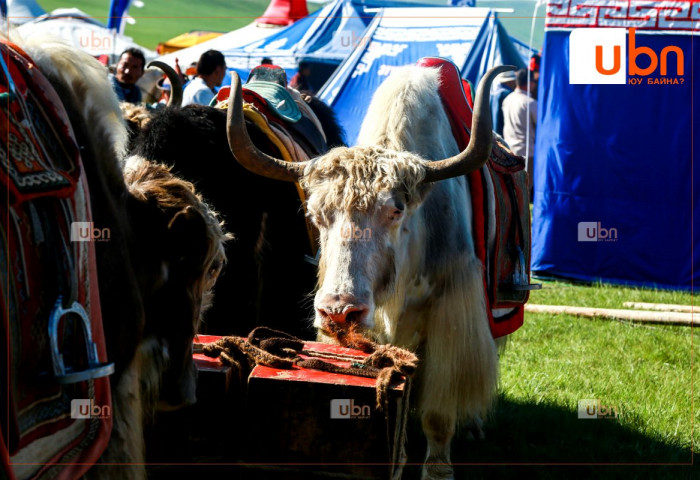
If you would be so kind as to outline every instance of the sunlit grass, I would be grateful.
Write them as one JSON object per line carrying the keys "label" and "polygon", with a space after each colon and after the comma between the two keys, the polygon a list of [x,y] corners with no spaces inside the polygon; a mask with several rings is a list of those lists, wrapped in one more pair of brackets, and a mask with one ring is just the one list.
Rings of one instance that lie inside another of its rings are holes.
{"label": "sunlit grass", "polygon": [[[691,461],[691,450],[700,451],[700,442],[693,430],[700,422],[697,386],[698,371],[697,352],[700,336],[696,327],[691,340],[691,327],[649,325],[611,320],[579,318],[568,315],[526,314],[524,326],[512,335],[501,358],[501,377],[499,401],[486,428],[486,441],[470,442],[460,438],[453,459],[457,462],[510,464],[506,466],[461,467],[465,473],[476,478],[517,478],[526,472],[540,478],[700,478],[700,469],[687,466]],[[545,282],[545,288],[532,294],[531,303],[609,308],[622,308],[625,301],[684,304],[693,305],[694,297],[688,293],[624,288],[604,285],[583,286],[559,282]],[[612,419],[578,420],[577,415],[578,400],[598,398],[603,405],[617,407],[620,416]],[[553,464],[580,464],[574,471]],[[513,463],[548,464],[515,468]],[[660,466],[635,467],[639,464],[664,464]],[[600,464],[627,464],[606,467]]]}

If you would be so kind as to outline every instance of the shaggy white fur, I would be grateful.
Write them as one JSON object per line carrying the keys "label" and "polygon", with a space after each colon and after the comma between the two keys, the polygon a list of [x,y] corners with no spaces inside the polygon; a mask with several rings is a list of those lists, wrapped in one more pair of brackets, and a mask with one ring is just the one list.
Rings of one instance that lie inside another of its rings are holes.
{"label": "shaggy white fur", "polygon": [[125,153],[128,135],[116,95],[105,93],[113,91],[106,68],[86,52],[76,49],[55,36],[35,34],[23,39],[15,39],[31,57],[43,73],[62,80],[65,85],[69,86],[75,104],[81,106],[83,118],[90,127],[89,134],[99,140],[99,144],[112,149],[120,159]]}
{"label": "shaggy white fur", "polygon": [[[417,385],[423,428],[429,443],[423,478],[449,478],[452,474],[450,463],[450,443],[458,422],[479,424],[490,408],[496,391],[498,375],[498,354],[488,324],[482,278],[482,266],[474,254],[471,225],[472,215],[468,185],[463,176],[438,182],[430,187],[422,184],[425,162],[454,156],[459,150],[438,94],[439,70],[409,66],[395,72],[376,91],[359,135],[359,147],[333,150],[309,165],[300,183],[309,194],[309,212],[320,231],[322,250],[316,308],[325,312],[324,300],[344,295],[363,305],[371,319],[362,321],[375,339],[419,350],[421,357]],[[365,242],[353,242],[343,237],[339,223],[356,225],[373,233]],[[323,324],[319,312],[315,325]]]}

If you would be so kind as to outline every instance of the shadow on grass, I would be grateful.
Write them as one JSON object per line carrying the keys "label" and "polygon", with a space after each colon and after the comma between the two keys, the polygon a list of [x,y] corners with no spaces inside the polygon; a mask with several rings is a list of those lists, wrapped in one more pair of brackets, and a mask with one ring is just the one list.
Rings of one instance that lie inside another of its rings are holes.
{"label": "shadow on grass", "polygon": [[[623,425],[616,419],[579,420],[575,412],[557,405],[517,403],[502,397],[484,428],[485,440],[469,440],[465,431],[459,431],[452,443],[452,458],[457,479],[518,479],[523,478],[566,479],[638,479],[700,479],[700,468],[686,465],[669,465],[691,463],[691,451],[646,436]],[[205,421],[213,423],[206,436],[202,436],[201,416],[178,414],[167,417],[149,436],[149,462],[160,463],[149,467],[150,479],[172,478],[172,474],[198,476],[204,473],[224,474],[228,478],[284,479],[363,478],[347,474],[344,466],[271,467],[259,468],[236,465],[240,461],[242,448],[245,443],[242,409],[220,410]],[[407,448],[410,462],[405,468],[403,478],[407,480],[419,479],[426,446],[418,418],[414,417],[409,424]],[[192,463],[196,465],[169,467],[164,464],[177,462]],[[225,463],[234,465],[212,466],[207,463]],[[266,445],[259,445],[262,453]]]}
{"label": "shadow on grass", "polygon": [[[465,431],[458,432],[452,443],[452,458],[457,478],[520,478],[524,476],[549,479],[572,478],[700,478],[700,468],[681,465],[634,465],[639,464],[690,464],[691,451],[656,440],[632,430],[615,419],[582,420],[577,418],[577,412],[556,405],[516,403],[501,396],[495,409],[484,428],[485,439],[479,441],[469,440]],[[420,463],[425,453],[425,441],[422,437],[419,422],[415,420],[411,423],[408,450],[410,463]],[[420,466],[407,466],[404,479],[420,479]],[[603,465],[599,464],[632,464],[628,465]]]}

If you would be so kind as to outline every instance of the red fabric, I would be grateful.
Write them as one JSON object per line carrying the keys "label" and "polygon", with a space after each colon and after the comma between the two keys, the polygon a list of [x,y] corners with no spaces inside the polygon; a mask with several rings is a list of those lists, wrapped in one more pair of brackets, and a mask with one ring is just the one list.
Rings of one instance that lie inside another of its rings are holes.
{"label": "red fabric", "polygon": [[[417,65],[424,67],[441,67],[439,93],[451,124],[453,134],[461,150],[465,149],[469,142],[473,110],[473,97],[469,83],[461,78],[459,71],[453,63],[446,59],[431,57],[418,60]],[[467,175],[467,179],[470,188],[473,217],[473,233],[475,253],[478,259],[487,267],[487,241],[486,226],[487,218],[483,168]],[[488,318],[493,337],[497,338],[512,333],[522,325],[524,316],[524,307],[520,305],[517,312],[507,320],[496,322],[492,313],[493,303],[488,294],[490,291],[484,267],[483,274],[483,281]]]}
{"label": "red fabric", "polygon": [[[1,419],[0,460],[3,469],[10,470],[9,457],[32,443],[80,422],[84,425],[73,437],[56,446],[59,453],[38,471],[59,479],[78,478],[84,474],[103,452],[109,440],[112,424],[112,417],[87,420],[71,419],[61,397],[72,399],[92,399],[96,405],[111,407],[109,377],[94,379],[94,394],[86,381],[63,387],[49,378],[44,381],[35,381],[40,373],[52,370],[46,328],[37,327],[40,318],[45,325],[56,300],[55,294],[70,275],[61,267],[56,274],[48,265],[71,264],[77,278],[75,298],[87,311],[100,362],[106,361],[106,349],[101,315],[94,242],[70,242],[71,221],[92,221],[87,182],[72,129],[62,104],[54,89],[24,52],[10,44],[1,42],[0,53],[6,61],[16,86],[17,97],[9,101],[9,110],[0,109],[4,120],[0,125],[11,167],[0,171],[0,182],[9,188],[11,204],[6,206],[7,197],[0,199],[3,210],[10,209],[17,221],[0,227],[4,259],[15,259],[1,266],[8,276],[8,285],[2,285],[2,307],[0,329],[6,337],[18,340],[9,344],[11,364],[0,375],[2,386],[10,385],[8,409]],[[48,182],[38,191],[22,180],[28,171],[58,179],[57,183]],[[8,147],[9,134],[22,146],[33,146],[37,155],[22,153],[23,149]],[[14,127],[16,122],[23,119],[22,111],[34,112],[27,122],[33,128],[23,131]],[[41,234],[31,228],[41,217],[49,219]],[[84,203],[75,195],[78,185],[84,190]],[[7,80],[0,79],[0,92],[8,92]],[[40,125],[50,124],[53,130],[42,134]],[[85,210],[85,218],[76,219],[74,212]],[[19,108],[22,103],[33,105],[31,110]],[[69,461],[73,465],[58,465]],[[41,196],[42,202],[33,202]]]}
{"label": "red fabric", "polygon": [[290,25],[301,18],[305,17],[309,14],[305,0],[272,0],[270,4],[262,16],[256,19],[256,23],[285,26]]}

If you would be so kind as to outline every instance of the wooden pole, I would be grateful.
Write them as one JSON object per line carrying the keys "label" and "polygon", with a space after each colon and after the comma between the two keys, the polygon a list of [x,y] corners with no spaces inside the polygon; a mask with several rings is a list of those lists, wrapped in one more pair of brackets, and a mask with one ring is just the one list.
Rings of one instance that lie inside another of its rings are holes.
{"label": "wooden pole", "polygon": [[660,304],[656,303],[630,302],[624,302],[624,306],[629,308],[649,310],[671,312],[682,312],[691,313],[695,311],[700,313],[700,308],[689,305]]}
{"label": "wooden pole", "polygon": [[692,325],[700,325],[700,319],[693,321],[693,313],[666,312],[644,311],[632,310],[563,306],[525,304],[525,311],[532,313],[561,314],[566,314],[590,318],[597,317],[601,318],[625,320],[642,323],[691,326]]}

